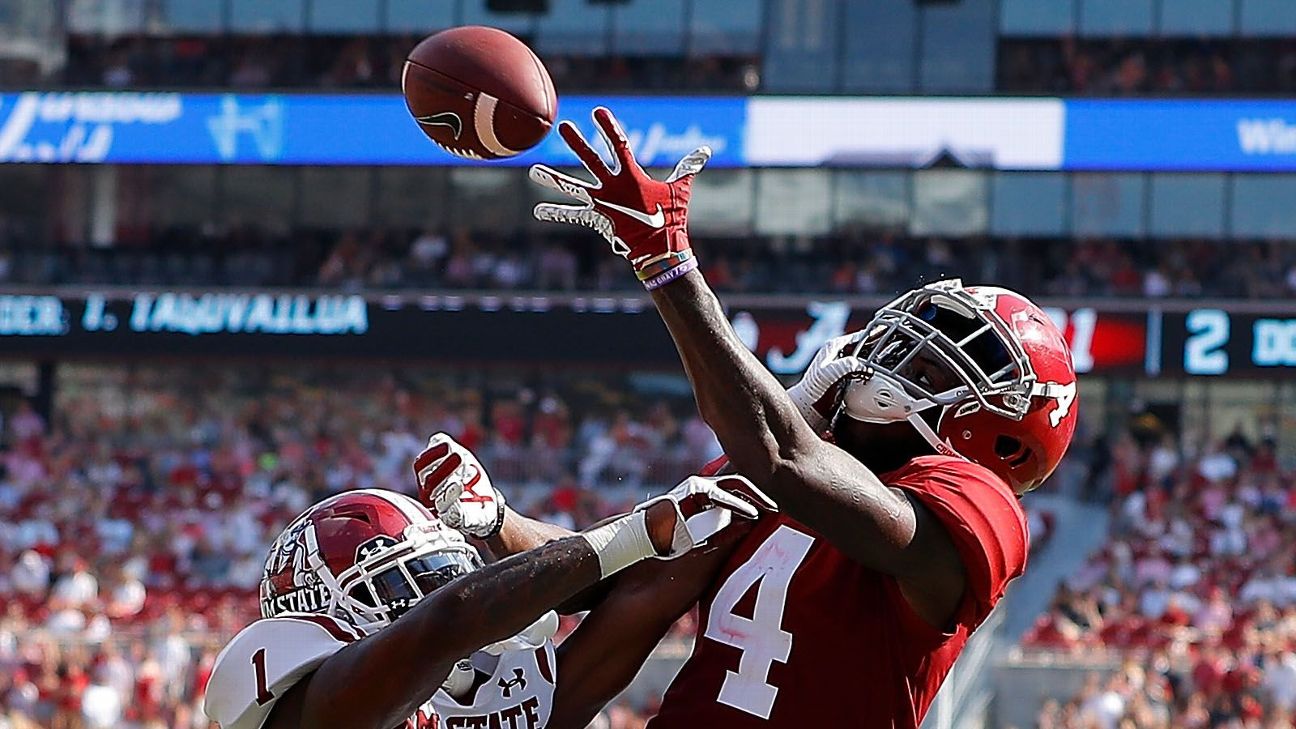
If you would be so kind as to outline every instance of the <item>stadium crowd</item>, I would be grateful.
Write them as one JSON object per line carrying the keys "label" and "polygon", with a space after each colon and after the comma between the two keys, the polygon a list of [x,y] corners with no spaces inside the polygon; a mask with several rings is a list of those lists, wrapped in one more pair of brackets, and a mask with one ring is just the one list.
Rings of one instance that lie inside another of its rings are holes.
{"label": "stadium crowd", "polygon": [[1289,39],[1248,39],[1244,41],[1198,39],[1153,41],[1129,38],[1096,40],[1069,37],[1049,40],[1002,39],[1000,46],[997,90],[1004,92],[1109,96],[1184,95],[1216,95],[1246,93],[1285,93],[1296,89],[1296,45]]}
{"label": "stadium crowd", "polygon": [[1038,722],[1041,729],[1157,727],[1290,726],[1296,714],[1296,598],[1296,534],[1291,527],[1296,520],[1296,473],[1279,467],[1271,440],[1252,441],[1239,432],[1222,441],[1197,450],[1166,435],[1147,433],[1118,440],[1095,459],[1089,482],[1112,497],[1113,525],[1109,540],[1082,568],[1059,585],[1051,606],[1024,638],[1024,647],[1088,658],[1128,657],[1121,669],[1103,678],[1095,674],[1071,701],[1046,704]]}
{"label": "stadium crowd", "polygon": [[[477,451],[518,508],[575,529],[627,507],[717,454],[715,439],[696,417],[681,415],[687,400],[627,398],[628,385],[594,378],[536,387],[486,388],[463,383],[466,375],[435,374],[415,381],[357,373],[232,372],[215,366],[130,373],[99,385],[69,386],[49,423],[24,402],[4,423],[0,470],[0,727],[205,727],[197,702],[219,645],[258,612],[255,593],[267,544],[290,519],[317,499],[344,489],[376,486],[412,491],[409,464],[429,434],[442,429]],[[623,705],[605,717],[613,727],[632,727],[638,715]],[[692,631],[687,619],[677,630]]]}
{"label": "stadium crowd", "polygon": [[[113,247],[25,245],[12,238],[0,245],[0,284],[128,284],[198,286],[319,286],[349,291],[405,289],[580,291],[634,290],[636,282],[589,238],[533,234],[520,246],[516,237],[486,233],[386,230],[336,232],[301,229],[283,235],[247,227],[223,231],[172,230]],[[698,238],[708,279],[716,289],[729,292],[887,294],[900,282],[947,276],[969,257],[978,261],[976,270],[961,270],[966,278],[990,278],[1028,293],[1060,296],[1165,298],[1170,297],[1282,298],[1296,293],[1296,247],[1279,241],[1129,240],[1011,240],[919,238],[878,233],[812,238]]]}

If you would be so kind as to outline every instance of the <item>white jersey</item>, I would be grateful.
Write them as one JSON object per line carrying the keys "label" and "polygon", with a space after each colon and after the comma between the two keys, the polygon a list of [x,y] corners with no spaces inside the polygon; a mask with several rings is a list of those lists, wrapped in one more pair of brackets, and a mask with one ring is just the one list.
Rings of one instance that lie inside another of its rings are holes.
{"label": "white jersey", "polygon": [[[224,729],[261,729],[279,697],[334,653],[362,637],[358,630],[332,617],[310,614],[298,614],[259,620],[244,628],[220,653],[213,668],[204,701],[204,713]],[[556,660],[551,640],[539,648],[507,651],[500,655],[489,678],[461,703],[438,688],[406,724],[407,729],[539,729],[549,723],[556,676]],[[486,657],[479,653],[473,659]]]}

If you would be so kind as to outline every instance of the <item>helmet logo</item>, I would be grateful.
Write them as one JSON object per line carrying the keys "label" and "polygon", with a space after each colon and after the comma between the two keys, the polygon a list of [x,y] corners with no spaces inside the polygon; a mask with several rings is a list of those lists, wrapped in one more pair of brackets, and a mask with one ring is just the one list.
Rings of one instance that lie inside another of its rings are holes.
{"label": "helmet logo", "polygon": [[316,584],[311,586],[300,588],[271,598],[272,613],[276,615],[286,612],[311,613],[321,613],[327,609],[331,601],[331,594],[324,584]]}
{"label": "helmet logo", "polygon": [[398,542],[395,538],[385,535],[379,535],[363,543],[357,548],[356,559],[357,563],[369,558],[384,550],[397,546]]}
{"label": "helmet logo", "polygon": [[1050,424],[1055,428],[1069,415],[1076,396],[1077,387],[1075,382],[1065,385],[1057,383],[1044,383],[1050,387],[1052,396],[1057,406],[1049,413]]}
{"label": "helmet logo", "polygon": [[314,525],[309,519],[299,519],[298,523],[291,527],[276,540],[266,564],[265,572],[267,576],[290,574],[292,587],[310,587],[318,581],[308,563],[309,554],[316,544]]}

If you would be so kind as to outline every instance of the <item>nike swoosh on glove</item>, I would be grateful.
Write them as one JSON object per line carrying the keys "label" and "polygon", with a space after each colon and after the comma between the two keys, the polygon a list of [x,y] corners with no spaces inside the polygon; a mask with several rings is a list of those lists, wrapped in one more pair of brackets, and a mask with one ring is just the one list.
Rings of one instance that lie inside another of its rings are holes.
{"label": "nike swoosh on glove", "polygon": [[[641,281],[649,282],[676,268],[691,270],[697,266],[687,235],[687,216],[693,178],[706,164],[712,154],[709,147],[700,147],[684,157],[665,181],[653,180],[641,167],[630,150],[629,141],[621,125],[606,107],[598,107],[592,112],[597,130],[612,154],[613,166],[607,166],[573,123],[564,120],[559,126],[559,133],[594,179],[593,183],[580,180],[543,165],[533,165],[529,177],[536,183],[575,199],[579,205],[538,204],[533,211],[537,220],[585,226],[597,231],[611,244],[613,252],[630,261]],[[662,281],[673,280],[687,271],[682,270]]]}
{"label": "nike swoosh on glove", "polygon": [[473,453],[445,433],[437,433],[430,438],[427,446],[414,460],[413,467],[418,486],[419,500],[438,515],[446,525],[463,533],[481,539],[486,539],[497,534],[502,527],[506,511],[504,494],[494,488],[488,475]]}

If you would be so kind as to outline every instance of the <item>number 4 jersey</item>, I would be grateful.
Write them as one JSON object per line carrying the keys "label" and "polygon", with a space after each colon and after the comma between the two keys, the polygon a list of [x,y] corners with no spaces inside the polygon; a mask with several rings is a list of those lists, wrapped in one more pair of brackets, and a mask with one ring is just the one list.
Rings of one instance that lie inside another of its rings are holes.
{"label": "number 4 jersey", "polygon": [[693,653],[667,691],[659,714],[650,724],[650,729],[697,727],[917,727],[972,630],[986,618],[1010,581],[1024,570],[1027,542],[1025,517],[1014,493],[990,471],[963,459],[929,455],[881,478],[888,485],[906,491],[946,527],[965,565],[968,586],[948,633],[931,626],[912,611],[893,578],[855,563],[813,531],[782,514],[766,516],[738,546],[702,598],[698,638]]}
{"label": "number 4 jersey", "polygon": [[[324,615],[299,614],[258,620],[244,629],[222,650],[213,669],[204,701],[204,712],[224,729],[261,729],[278,698],[335,652],[362,636],[346,623]],[[536,729],[547,724],[552,707],[556,664],[552,642],[535,649],[505,651],[499,657],[488,679],[478,686],[465,704],[457,701],[442,690],[431,687],[429,699],[403,727],[410,729]],[[474,662],[487,655],[480,653],[473,656]],[[392,666],[391,671],[401,671],[401,666]]]}

